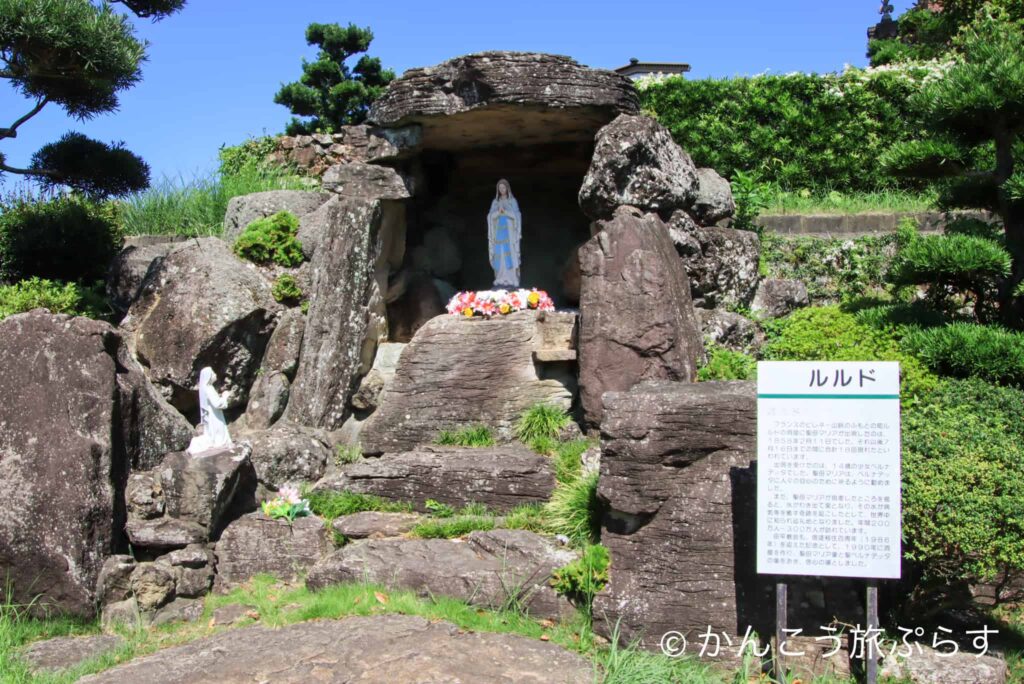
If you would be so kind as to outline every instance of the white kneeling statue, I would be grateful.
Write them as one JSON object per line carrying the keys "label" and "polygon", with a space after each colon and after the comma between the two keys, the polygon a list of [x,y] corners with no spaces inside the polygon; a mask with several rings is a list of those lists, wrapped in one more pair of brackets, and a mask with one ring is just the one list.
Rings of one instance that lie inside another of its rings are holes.
{"label": "white kneeling statue", "polygon": [[230,392],[218,393],[212,384],[216,381],[216,375],[210,367],[205,367],[200,371],[198,392],[199,396],[200,415],[203,432],[192,439],[187,451],[194,456],[210,450],[230,449],[233,445],[222,410],[227,408],[230,397]]}
{"label": "white kneeling statue", "polygon": [[520,279],[520,246],[522,231],[522,219],[519,207],[507,180],[502,179],[497,182],[496,194],[488,214],[488,237],[490,261],[495,274],[493,289],[512,290],[518,288]]}

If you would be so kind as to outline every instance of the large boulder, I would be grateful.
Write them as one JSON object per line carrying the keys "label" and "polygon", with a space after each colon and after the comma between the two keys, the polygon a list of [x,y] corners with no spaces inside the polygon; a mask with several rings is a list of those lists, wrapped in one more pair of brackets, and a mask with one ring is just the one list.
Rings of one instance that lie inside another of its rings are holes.
{"label": "large boulder", "polygon": [[[763,635],[774,630],[773,579],[756,574],[756,388],[753,382],[678,383],[658,381],[639,384],[630,391],[606,394],[598,497],[608,506],[602,522],[601,542],[608,547],[612,562],[609,584],[594,600],[595,630],[607,636],[617,629],[624,644],[636,639],[643,647],[657,651],[660,637],[669,630],[691,635],[708,630],[728,634],[737,644],[748,627]],[[788,626],[813,636],[835,619],[863,624],[862,585],[845,579],[790,578]]]}
{"label": "large boulder", "polygon": [[276,490],[285,485],[297,486],[320,479],[333,453],[324,435],[315,430],[283,422],[275,425],[272,429],[247,433],[241,437],[248,441],[252,449],[251,457],[258,481],[267,487]]}
{"label": "large boulder", "polygon": [[392,83],[374,104],[369,117],[371,122],[389,128],[422,123],[422,145],[427,148],[460,149],[478,148],[505,144],[522,146],[552,141],[591,142],[594,131],[621,113],[636,113],[639,109],[636,92],[630,80],[614,72],[587,68],[566,57],[535,53],[511,52],[483,52],[455,58],[433,67],[410,69]]}
{"label": "large boulder", "polygon": [[[402,242],[401,247],[394,243],[394,247],[404,251],[404,213],[400,211],[402,201],[411,197],[406,181],[397,171],[391,168],[360,163],[352,163],[331,167],[323,177],[324,189],[330,191],[328,202],[303,218],[300,222],[298,238],[307,257],[312,257],[339,216],[336,206],[348,200],[362,201],[385,200],[385,209],[397,214],[401,225],[397,225],[390,230],[400,229],[400,234],[396,234],[394,242]],[[400,264],[405,251],[389,255],[389,259],[397,260],[396,268]]]}
{"label": "large boulder", "polygon": [[234,197],[229,201],[224,221],[224,239],[232,244],[251,222],[285,210],[300,218],[314,211],[330,197],[326,193],[294,190],[272,190]]}
{"label": "large boulder", "polygon": [[121,326],[130,333],[129,343],[137,358],[147,369],[150,379],[161,388],[179,410],[187,412],[195,409],[198,374],[204,366],[214,367],[222,390],[229,390],[237,402],[245,401],[281,307],[271,297],[271,285],[254,267],[239,260],[221,239],[204,238],[189,242],[172,252],[150,271],[140,296],[132,306]]}
{"label": "large boulder", "polygon": [[734,512],[735,507],[753,506],[753,490],[748,488],[749,500],[741,498],[740,483],[744,478],[753,482],[750,466],[755,457],[756,397],[754,383],[659,383],[643,383],[629,391],[606,394],[602,438],[602,455],[598,497],[608,505],[601,536],[611,555],[614,568],[608,586],[595,598],[594,611],[597,631],[608,636],[618,625],[624,643],[639,638],[643,646],[654,649],[664,632],[704,629],[735,634],[740,624],[761,624],[742,621],[755,602],[741,578],[753,578],[753,526],[738,538],[735,525],[745,517]]}
{"label": "large boulder", "polygon": [[549,584],[552,572],[579,558],[576,553],[557,544],[554,540],[523,530],[495,530],[486,532],[473,532],[463,540],[437,539],[391,539],[359,541],[338,549],[317,563],[308,574],[307,587],[316,590],[338,583],[368,581],[399,589],[409,589],[423,596],[448,596],[482,607],[501,608],[518,598],[532,617],[557,619],[572,614],[574,610],[569,600],[555,592]]}
{"label": "large boulder", "polygon": [[690,215],[681,210],[673,213],[668,225],[670,234],[687,272],[694,304],[705,309],[750,306],[755,294],[760,276],[759,270],[760,242],[757,233],[729,228],[699,226]]}
{"label": "large boulder", "polygon": [[141,236],[143,237],[127,238],[121,251],[111,264],[107,278],[106,289],[111,305],[119,315],[124,315],[138,296],[146,276],[154,261],[160,260],[186,240],[183,236]]}
{"label": "large boulder", "polygon": [[253,513],[240,518],[227,527],[216,546],[217,569],[216,586],[217,591],[228,591],[258,574],[270,574],[283,581],[294,581],[334,548],[329,528],[320,517],[310,516],[298,518],[293,522],[269,518],[261,513]]}
{"label": "large boulder", "polygon": [[[482,423],[496,430],[499,439],[510,439],[516,422],[526,410],[538,403],[549,403],[565,409],[570,408],[575,380],[569,372],[547,371],[548,365],[536,362],[536,353],[552,349],[563,353],[574,351],[576,315],[567,313],[544,313],[525,311],[488,320],[443,316],[432,319],[420,329],[401,354],[394,378],[379,397],[379,407],[364,423],[360,437],[364,453],[372,454],[404,452],[434,441],[439,431]],[[549,364],[553,367],[567,364]]]}
{"label": "large boulder", "polygon": [[646,212],[653,212],[668,217],[674,210],[688,208],[693,204],[698,188],[697,170],[688,154],[676,144],[667,130],[652,117],[622,115],[599,131],[590,167],[579,192],[580,205],[586,215],[595,220],[611,218],[619,206],[633,206]]}
{"label": "large boulder", "polygon": [[692,214],[702,225],[709,226],[719,221],[733,216],[736,207],[733,197],[730,183],[711,168],[701,168],[697,170],[698,185],[693,204],[690,210]]}
{"label": "large boulder", "polygon": [[136,473],[129,484],[127,533],[132,544],[138,547],[162,550],[177,548],[216,539],[225,524],[240,511],[251,510],[255,505],[256,480],[247,444],[228,449],[214,450],[195,456],[185,452],[168,453],[159,467],[147,473]]}
{"label": "large boulder", "polygon": [[706,341],[719,346],[738,352],[747,353],[759,349],[763,343],[765,336],[756,322],[739,314],[719,309],[705,309],[697,308],[695,311],[700,322],[702,332]]}
{"label": "large boulder", "polygon": [[666,227],[656,215],[640,215],[635,209],[621,208],[612,220],[598,223],[598,234],[580,248],[581,288],[581,314],[579,340],[580,395],[586,423],[594,428],[601,423],[601,396],[608,391],[622,391],[645,379],[693,380],[703,347],[694,313],[687,276],[673,246]]}
{"label": "large boulder", "polygon": [[537,454],[521,446],[480,448],[438,447],[426,446],[411,452],[361,460],[342,468],[340,472],[318,483],[317,488],[370,494],[395,501],[410,502],[423,512],[426,500],[433,500],[459,508],[471,503],[483,503],[492,511],[505,512],[525,503],[543,503],[549,499],[555,486],[554,468],[551,459]]}
{"label": "large boulder", "polygon": [[119,684],[123,682],[146,682],[150,684],[189,684],[202,681],[231,683],[273,681],[279,684],[303,684],[313,681],[329,684],[356,682],[363,684],[392,684],[398,682],[458,682],[466,684],[493,684],[497,682],[514,682],[518,684],[587,684],[593,681],[593,667],[587,660],[552,643],[516,635],[466,631],[453,624],[404,615],[379,615],[307,622],[279,628],[256,626],[205,637],[184,645],[166,649],[80,680],[84,684]]}
{"label": "large boulder", "polygon": [[785,316],[799,308],[809,306],[809,298],[806,286],[800,280],[772,279],[761,280],[751,304],[751,311],[769,318],[779,318]]}
{"label": "large boulder", "polygon": [[387,338],[385,297],[389,272],[400,266],[404,249],[404,208],[399,201],[338,197],[330,202],[322,240],[313,258],[313,284],[298,370],[292,386],[286,416],[295,423],[333,430],[341,427],[347,415],[348,401],[359,379],[370,370],[379,343]]}
{"label": "large boulder", "polygon": [[192,430],[147,383],[139,366],[131,358],[119,333],[107,323],[37,310],[0,320],[0,395],[5,399],[0,407],[0,495],[5,503],[0,518],[0,572],[10,583],[9,601],[42,609],[52,608],[83,616],[93,615],[97,577],[107,556],[124,546],[122,496],[130,467],[150,461],[159,449],[186,447]]}
{"label": "large boulder", "polygon": [[969,650],[955,653],[940,652],[926,645],[917,644],[918,648],[905,657],[894,655],[884,655],[879,675],[914,684],[1007,684],[1009,673],[1007,663],[1003,658],[987,655],[983,656]]}

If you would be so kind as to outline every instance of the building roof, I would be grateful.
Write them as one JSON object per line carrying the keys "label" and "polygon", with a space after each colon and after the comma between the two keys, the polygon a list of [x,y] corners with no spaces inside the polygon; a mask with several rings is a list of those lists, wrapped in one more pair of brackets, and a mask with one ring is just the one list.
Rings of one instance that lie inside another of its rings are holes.
{"label": "building roof", "polygon": [[636,58],[632,58],[629,64],[614,70],[618,73],[627,76],[650,73],[681,74],[691,71],[691,65],[684,63],[662,62],[642,62]]}

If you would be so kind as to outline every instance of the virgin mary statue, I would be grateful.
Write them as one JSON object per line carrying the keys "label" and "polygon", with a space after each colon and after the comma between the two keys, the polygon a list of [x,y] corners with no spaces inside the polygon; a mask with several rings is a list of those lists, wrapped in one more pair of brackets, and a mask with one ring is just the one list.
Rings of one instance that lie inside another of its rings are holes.
{"label": "virgin mary statue", "polygon": [[230,397],[230,392],[220,393],[212,386],[217,377],[211,367],[204,367],[200,372],[198,393],[201,423],[203,428],[202,434],[193,438],[187,451],[194,456],[210,450],[232,447],[232,442],[222,410],[227,408]]}
{"label": "virgin mary statue", "polygon": [[520,242],[522,231],[522,219],[518,204],[512,193],[508,180],[502,179],[497,182],[495,197],[488,214],[488,233],[490,262],[495,274],[493,289],[515,289],[519,287],[520,273]]}

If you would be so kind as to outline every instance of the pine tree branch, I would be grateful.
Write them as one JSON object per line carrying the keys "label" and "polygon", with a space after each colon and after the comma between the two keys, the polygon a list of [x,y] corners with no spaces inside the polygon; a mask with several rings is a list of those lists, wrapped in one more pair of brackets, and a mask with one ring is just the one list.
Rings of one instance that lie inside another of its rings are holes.
{"label": "pine tree branch", "polygon": [[0,171],[22,175],[35,176],[44,176],[55,179],[59,178],[59,174],[55,171],[43,169],[24,169],[8,166],[6,163],[0,162]]}
{"label": "pine tree branch", "polygon": [[29,112],[17,120],[9,128],[0,128],[0,139],[7,138],[17,138],[17,129],[22,125],[41,111],[48,102],[48,98],[44,97],[39,100],[34,108]]}

